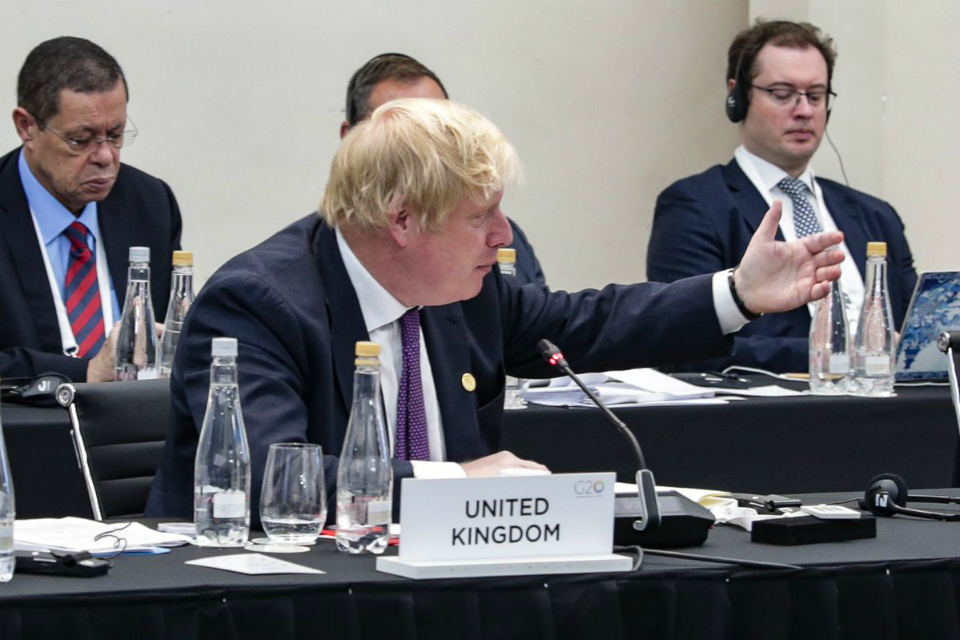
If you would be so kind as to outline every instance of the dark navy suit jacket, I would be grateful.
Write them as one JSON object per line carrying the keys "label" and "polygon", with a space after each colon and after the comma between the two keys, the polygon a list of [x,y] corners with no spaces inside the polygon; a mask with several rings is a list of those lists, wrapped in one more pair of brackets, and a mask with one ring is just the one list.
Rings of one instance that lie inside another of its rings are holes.
{"label": "dark navy suit jacket", "polygon": [[[676,182],[661,193],[657,200],[654,222],[647,255],[647,276],[650,281],[670,282],[698,274],[711,273],[737,266],[742,258],[749,242],[768,208],[765,200],[734,159],[725,166],[717,165],[703,173]],[[917,279],[911,252],[904,234],[904,226],[894,209],[885,202],[832,181],[818,178],[827,208],[840,230],[862,277],[865,273],[866,243],[872,241],[885,241],[888,249],[888,280],[895,325],[899,330]],[[789,312],[767,315],[747,325],[734,336],[734,356],[725,359],[701,362],[684,368],[704,370],[718,369],[735,364],[782,372],[805,372],[808,368],[808,340],[810,316],[805,306]],[[777,238],[784,240],[778,229]]]}
{"label": "dark navy suit jacket", "polygon": [[[67,357],[63,353],[56,312],[28,202],[22,186],[18,165],[19,149],[0,158],[0,375],[5,379],[16,377],[32,377],[47,371],[59,372],[78,382],[85,381],[88,359]],[[106,199],[98,204],[98,219],[113,285],[122,306],[126,289],[129,246],[146,246],[151,248],[151,293],[157,321],[162,322],[169,296],[172,252],[180,248],[181,222],[179,208],[171,190],[165,183],[128,165],[122,165],[115,184]],[[119,316],[121,308],[114,311]]]}
{"label": "dark navy suit jacket", "polygon": [[[340,256],[335,234],[314,213],[225,264],[206,284],[188,314],[176,356],[172,380],[172,418],[161,467],[155,479],[146,513],[152,516],[192,518],[193,468],[199,432],[207,402],[211,338],[220,335],[239,339],[238,365],[242,407],[252,453],[254,522],[268,447],[272,442],[314,442],[324,447],[327,489],[332,492],[352,400],[355,342],[369,339],[359,304]],[[562,347],[574,370],[592,371],[654,365],[728,353],[731,342],[722,335],[713,305],[710,276],[688,279],[671,285],[651,284],[616,286],[570,294],[519,283],[492,270],[475,299],[421,310],[422,326],[436,386],[448,461],[463,462],[499,451],[505,371],[522,378],[547,378],[557,374],[541,360],[536,342],[547,337]],[[394,461],[395,487],[413,472],[409,462]],[[466,390],[461,379],[467,372],[476,378],[476,390]]]}

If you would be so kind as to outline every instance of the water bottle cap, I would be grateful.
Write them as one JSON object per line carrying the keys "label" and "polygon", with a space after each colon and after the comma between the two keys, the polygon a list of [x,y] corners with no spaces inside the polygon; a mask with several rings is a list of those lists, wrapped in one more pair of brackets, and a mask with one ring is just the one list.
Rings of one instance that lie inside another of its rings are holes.
{"label": "water bottle cap", "polygon": [[512,248],[499,248],[497,255],[497,263],[516,263],[516,250]]}
{"label": "water bottle cap", "polygon": [[150,247],[129,247],[129,262],[150,262]]}
{"label": "water bottle cap", "polygon": [[193,251],[174,251],[173,253],[172,264],[175,266],[193,266]]}
{"label": "water bottle cap", "polygon": [[236,339],[223,337],[224,338],[215,338],[212,340],[211,353],[213,357],[236,357],[238,352],[238,344]]}
{"label": "water bottle cap", "polygon": [[867,257],[886,257],[887,253],[887,246],[885,242],[868,242],[867,247]]}
{"label": "water bottle cap", "polygon": [[379,343],[363,341],[357,341],[356,346],[355,355],[359,357],[379,357],[381,350],[381,346]]}

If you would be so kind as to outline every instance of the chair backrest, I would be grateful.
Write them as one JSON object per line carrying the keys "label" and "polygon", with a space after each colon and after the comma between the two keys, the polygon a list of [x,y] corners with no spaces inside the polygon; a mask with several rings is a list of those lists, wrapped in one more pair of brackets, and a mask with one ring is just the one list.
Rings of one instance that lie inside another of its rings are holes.
{"label": "chair backrest", "polygon": [[94,517],[98,519],[142,517],[154,476],[160,464],[170,415],[169,379],[144,381],[128,381],[100,384],[63,384],[58,391],[58,401],[69,411],[73,438],[91,502]]}

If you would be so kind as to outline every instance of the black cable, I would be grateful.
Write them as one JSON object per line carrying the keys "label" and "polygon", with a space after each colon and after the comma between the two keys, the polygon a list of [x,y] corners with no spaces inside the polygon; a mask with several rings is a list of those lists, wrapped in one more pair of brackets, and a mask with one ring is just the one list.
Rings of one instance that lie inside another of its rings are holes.
{"label": "black cable", "polygon": [[772,569],[792,569],[790,570],[803,569],[800,566],[787,564],[739,559],[716,556],[708,556],[672,551],[653,549],[644,549],[645,555],[668,557],[692,560],[713,563],[738,565],[751,568]]}
{"label": "black cable", "polygon": [[827,139],[829,143],[833,149],[838,159],[844,180],[847,187],[850,188],[850,184],[846,174],[842,158],[840,154],[838,149],[832,140],[830,136],[828,127],[825,127],[825,132]]}
{"label": "black cable", "polygon": [[825,504],[834,505],[842,505],[848,503],[857,502],[861,499],[859,496],[858,498],[854,498],[836,502],[827,503]]}

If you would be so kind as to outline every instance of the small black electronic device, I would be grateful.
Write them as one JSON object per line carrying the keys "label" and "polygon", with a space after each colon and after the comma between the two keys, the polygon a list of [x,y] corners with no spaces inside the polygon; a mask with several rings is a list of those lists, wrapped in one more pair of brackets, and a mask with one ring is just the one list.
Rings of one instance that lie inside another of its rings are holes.
{"label": "small black electronic device", "polygon": [[751,508],[755,509],[759,512],[772,513],[779,513],[781,509],[789,508],[794,509],[802,506],[802,501],[796,498],[792,498],[774,494],[763,495],[758,494],[731,493],[731,497],[737,500],[738,506]]}
{"label": "small black electronic device", "polygon": [[878,516],[888,517],[896,515],[902,515],[944,521],[960,521],[960,512],[936,511],[925,510],[908,507],[908,502],[942,504],[960,504],[960,497],[929,495],[909,495],[907,486],[904,480],[896,474],[889,473],[879,475],[872,479],[865,493],[864,498],[859,501],[860,508],[868,511]]}
{"label": "small black electronic device", "polygon": [[38,573],[67,576],[82,577],[94,577],[106,574],[111,565],[110,560],[93,557],[89,552],[62,552],[54,551],[50,552],[36,551],[16,551],[16,573]]}
{"label": "small black electronic device", "polygon": [[39,375],[22,384],[10,385],[5,383],[0,391],[0,396],[4,400],[17,403],[39,406],[57,406],[56,392],[60,385],[71,381],[66,375],[53,372],[47,372]]}

